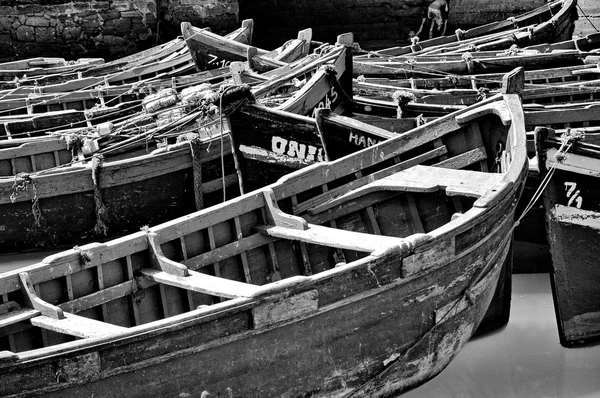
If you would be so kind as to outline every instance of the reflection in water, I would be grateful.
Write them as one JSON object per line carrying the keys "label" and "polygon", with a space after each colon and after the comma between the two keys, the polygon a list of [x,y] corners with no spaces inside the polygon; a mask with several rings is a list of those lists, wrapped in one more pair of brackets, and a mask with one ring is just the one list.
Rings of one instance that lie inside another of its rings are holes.
{"label": "reflection in water", "polygon": [[[520,398],[524,397],[535,398],[547,397],[584,398],[600,397],[600,344],[586,348],[568,349],[560,347],[548,274],[518,274],[513,276],[513,287],[510,322],[501,330],[471,340],[443,372],[428,383],[403,395],[403,398],[439,397],[472,398]],[[0,256],[0,273],[35,263],[53,252]]]}
{"label": "reflection in water", "polygon": [[16,269],[25,267],[36,263],[42,261],[45,257],[58,252],[55,250],[51,251],[36,252],[16,254],[4,255],[0,255],[0,273],[5,272]]}
{"label": "reflection in water", "polygon": [[520,398],[525,397],[563,397],[567,398],[584,397],[600,397],[600,345],[566,349],[559,344],[558,334],[548,274],[515,274],[513,278],[513,288],[510,319],[508,324],[501,330],[471,340],[443,372],[426,384],[403,395],[402,398],[439,397],[455,397],[459,398],[484,397]]}

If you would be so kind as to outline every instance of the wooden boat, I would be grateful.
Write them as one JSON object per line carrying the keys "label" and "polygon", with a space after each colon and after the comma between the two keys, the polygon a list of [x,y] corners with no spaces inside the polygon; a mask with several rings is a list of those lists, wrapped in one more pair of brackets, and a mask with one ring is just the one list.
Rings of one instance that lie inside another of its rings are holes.
{"label": "wooden boat", "polygon": [[[219,202],[224,197],[232,197],[239,194],[237,177],[228,139],[222,138],[219,129],[204,131],[204,123],[219,123],[221,118],[211,118],[208,122],[197,117],[210,115],[208,104],[191,113],[179,112],[181,104],[173,104],[174,109],[149,110],[120,122],[102,126],[61,132],[69,140],[72,133],[85,144],[86,139],[95,141],[101,148],[100,154],[107,154],[107,160],[100,165],[90,156],[72,155],[68,143],[57,139],[53,142],[32,140],[24,142],[11,139],[0,152],[0,183],[1,207],[0,224],[5,232],[0,235],[0,250],[7,252],[50,247],[89,240],[96,236],[117,236],[145,225],[158,223]],[[289,73],[251,88],[247,86],[226,88],[223,92],[232,92],[231,96],[244,100],[264,96],[290,79],[304,73],[313,74],[307,83],[281,106],[301,114],[311,114],[313,110],[328,101],[342,113],[352,108],[343,101],[342,91],[334,91],[338,98],[330,100],[333,90],[343,86],[338,77],[350,85],[351,79],[351,55],[349,47],[338,44],[299,69],[285,68]],[[203,136],[197,148],[186,142],[155,151],[156,145],[166,139],[174,140],[189,130],[198,130]],[[119,132],[119,135],[107,135],[99,140],[93,139],[104,130]],[[111,148],[102,148],[104,140],[118,140]],[[193,88],[190,95],[201,103],[205,95],[196,94]],[[85,163],[70,165],[72,156]],[[108,229],[95,230],[96,225],[107,225]],[[323,64],[330,69],[313,72]],[[167,89],[168,99],[177,96]],[[210,98],[215,98],[215,92],[211,91]]]}
{"label": "wooden boat", "polygon": [[536,128],[536,151],[541,179],[546,187],[543,193],[543,203],[546,210],[546,225],[552,263],[551,281],[560,341],[562,345],[568,347],[579,346],[595,342],[600,339],[600,308],[596,299],[600,274],[597,269],[598,202],[596,189],[600,148],[597,138],[600,122],[599,109],[566,109],[561,112],[554,112],[554,118],[544,120],[543,114],[535,118],[544,121],[541,125],[549,125],[553,122],[568,123],[567,128],[559,124],[556,130],[543,127]]}
{"label": "wooden boat", "polygon": [[[16,115],[0,117],[0,137],[18,138],[25,136],[36,136],[67,128],[91,127],[141,111],[141,99],[152,91],[162,87],[168,87],[179,90],[204,83],[223,85],[234,83],[242,84],[247,82],[233,80],[230,67],[210,70],[167,79],[152,79],[134,84],[113,86],[109,85],[98,87],[92,90],[83,90],[68,92],[56,92],[51,89],[49,93],[32,96],[26,92],[15,92],[0,102],[0,113]],[[252,73],[248,83],[253,86],[252,90],[255,97],[265,101],[265,97],[274,98],[270,95],[295,78],[305,82],[299,89],[295,87],[279,104],[277,108],[300,114],[310,113],[314,107],[330,106],[340,112],[351,112],[351,68],[352,60],[350,50],[346,49],[353,41],[351,33],[338,38],[337,47],[328,45],[318,53],[263,74]]]}
{"label": "wooden boat", "polygon": [[[23,85],[42,85],[62,83],[72,80],[78,80],[93,77],[102,77],[105,85],[108,82],[124,84],[159,76],[176,76],[192,72],[195,65],[184,40],[177,38],[165,44],[100,65],[81,68],[71,71],[63,69],[49,68],[41,70],[10,70],[0,71],[0,75],[6,80],[15,80],[11,83],[3,82],[3,88],[13,89]],[[251,43],[253,24],[252,19],[243,21],[241,27],[224,36],[228,40],[241,42],[247,44]]]}
{"label": "wooden boat", "polygon": [[355,76],[376,76],[396,78],[425,77],[441,73],[461,75],[483,73],[495,73],[506,72],[517,67],[522,67],[531,70],[554,67],[565,67],[585,64],[585,59],[590,53],[577,50],[561,50],[552,52],[510,55],[499,55],[495,57],[481,57],[476,53],[466,53],[458,58],[430,57],[422,59],[415,57],[411,60],[401,61],[383,62],[355,60],[353,67]]}
{"label": "wooden boat", "polygon": [[214,34],[209,31],[192,26],[189,22],[183,22],[180,27],[198,71],[206,70],[211,68],[228,66],[231,61],[246,61],[256,55],[262,58],[262,62],[271,69],[279,67],[303,57],[309,53],[312,36],[312,29],[307,29],[300,31],[297,38],[289,41],[279,48],[272,51],[260,49]]}
{"label": "wooden boat", "polygon": [[[9,146],[15,141],[20,145],[0,150],[0,168],[4,177],[0,178],[0,223],[2,231],[0,235],[0,249],[2,253],[61,246],[87,241],[96,236],[112,237],[137,230],[142,226],[161,222],[221,201],[224,195],[237,196],[237,176],[227,137],[221,138],[219,134],[203,133],[205,107],[182,118],[178,109],[162,109],[149,117],[153,124],[133,118],[120,124],[130,125],[131,135],[120,138],[106,149],[99,152],[90,149],[91,154],[83,158],[76,153],[74,165],[69,144],[54,138],[54,144],[35,138],[21,144],[18,140],[7,140]],[[79,145],[98,146],[104,138],[94,138],[113,129],[114,125],[110,123],[74,137]],[[187,134],[189,129],[200,132],[192,143],[186,141],[163,148],[156,147],[168,137],[173,137],[170,142],[174,143],[178,135]],[[241,101],[249,94],[248,90],[228,90],[224,103]]]}
{"label": "wooden boat", "polygon": [[[1,394],[43,394],[51,396],[131,393],[132,384],[136,395],[314,396],[381,397],[404,391],[432,379],[455,357],[477,327],[489,305],[510,247],[514,208],[526,175],[525,133],[518,95],[508,94],[445,120],[445,130],[423,130],[417,135],[398,137],[329,164],[323,163],[292,174],[270,186],[210,208],[113,241],[87,245],[46,258],[41,264],[0,275],[1,327],[4,349],[0,358]],[[477,170],[492,167],[499,154],[503,161],[498,173],[462,169],[469,158]],[[466,136],[479,137],[472,145],[454,146]],[[472,149],[484,156],[479,161],[470,156]],[[502,153],[497,152],[496,141],[505,142]],[[171,372],[165,378],[166,361]]]}
{"label": "wooden boat", "polygon": [[[425,40],[415,39],[411,45],[389,48],[365,54],[363,58],[376,56],[384,58],[406,54],[432,50],[447,47],[453,43],[463,42],[467,44],[478,44],[476,39],[482,36],[501,33],[505,43],[500,44],[509,46],[513,39],[511,35],[520,28],[531,27],[529,40],[531,44],[547,43],[571,39],[574,29],[574,21],[578,19],[577,0],[558,0],[516,17],[507,18],[503,21],[499,21],[473,28],[466,31],[457,30],[455,35],[451,35]],[[496,40],[498,36],[492,36],[492,40]]]}
{"label": "wooden boat", "polygon": [[[501,88],[503,73],[494,74],[456,75],[439,75],[438,77],[399,79],[368,77],[360,76],[354,79],[355,90],[359,92],[362,90],[366,92],[371,89],[377,90],[379,86],[392,87],[399,89],[428,90],[471,89],[496,89]],[[525,71],[525,88],[534,85],[583,85],[587,86],[600,84],[600,68],[595,64],[586,64],[566,67],[542,69]]]}

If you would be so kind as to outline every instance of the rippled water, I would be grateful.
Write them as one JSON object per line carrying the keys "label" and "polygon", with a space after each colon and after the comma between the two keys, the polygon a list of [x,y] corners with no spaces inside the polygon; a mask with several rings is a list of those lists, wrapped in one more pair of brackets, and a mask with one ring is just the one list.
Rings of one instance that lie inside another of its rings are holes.
{"label": "rippled water", "polygon": [[[536,274],[513,274],[513,288],[510,320],[507,326],[498,331],[471,340],[442,373],[424,385],[403,395],[403,398],[439,397],[468,398],[542,398],[553,397],[576,398],[600,398],[600,345],[574,349],[563,348],[559,342],[548,273]],[[0,272],[25,266],[40,260],[52,252],[0,256]]]}

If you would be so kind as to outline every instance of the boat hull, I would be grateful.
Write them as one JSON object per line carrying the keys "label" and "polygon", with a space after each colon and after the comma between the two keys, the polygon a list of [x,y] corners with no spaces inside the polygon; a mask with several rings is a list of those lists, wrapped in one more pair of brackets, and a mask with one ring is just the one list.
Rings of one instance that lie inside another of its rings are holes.
{"label": "boat hull", "polygon": [[[504,217],[501,228],[495,228],[483,244],[458,259],[435,270],[413,278],[398,279],[402,261],[398,253],[390,253],[351,274],[333,273],[320,279],[311,291],[319,297],[317,314],[258,331],[247,329],[253,322],[249,304],[214,322],[198,317],[167,328],[148,329],[145,333],[102,343],[66,353],[58,358],[49,358],[4,368],[2,394],[22,396],[43,392],[45,396],[107,396],[182,395],[199,396],[205,391],[217,396],[230,394],[247,397],[295,397],[308,391],[314,396],[386,396],[418,386],[441,372],[467,342],[479,324],[491,300],[510,244],[505,232],[511,227],[511,217]],[[208,342],[232,327],[240,332]]]}

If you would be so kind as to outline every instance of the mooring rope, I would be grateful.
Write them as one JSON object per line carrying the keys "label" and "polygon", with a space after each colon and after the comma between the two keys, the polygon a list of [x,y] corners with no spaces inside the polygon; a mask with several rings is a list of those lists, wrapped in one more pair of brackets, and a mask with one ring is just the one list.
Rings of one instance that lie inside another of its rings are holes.
{"label": "mooring rope", "polygon": [[573,129],[569,129],[561,136],[562,143],[555,155],[554,161],[542,180],[540,184],[532,196],[532,197],[515,223],[515,228],[533,207],[542,195],[552,178],[557,167],[564,159],[566,155],[570,150],[574,143],[585,138],[585,134],[581,131]]}
{"label": "mooring rope", "polygon": [[94,230],[97,234],[106,236],[108,228],[107,224],[108,218],[108,210],[102,200],[100,185],[100,170],[104,157],[98,153],[92,156],[92,177],[94,188],[94,199],[96,218],[96,223]]}

